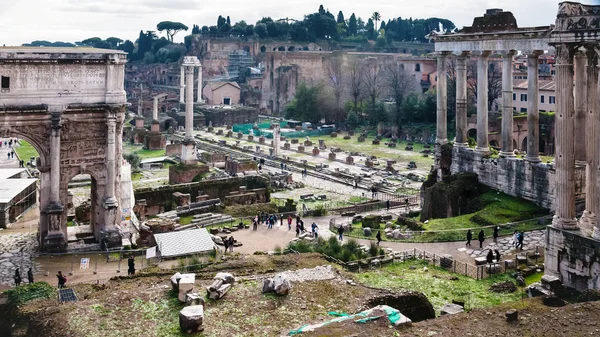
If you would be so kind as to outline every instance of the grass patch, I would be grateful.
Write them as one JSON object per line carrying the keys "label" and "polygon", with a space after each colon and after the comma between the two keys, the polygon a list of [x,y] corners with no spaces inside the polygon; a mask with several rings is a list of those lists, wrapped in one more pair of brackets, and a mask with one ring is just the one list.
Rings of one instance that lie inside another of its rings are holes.
{"label": "grass patch", "polygon": [[192,220],[193,220],[193,216],[182,216],[184,217],[180,217],[179,223],[182,225],[186,225],[191,224]]}
{"label": "grass patch", "polygon": [[45,282],[38,282],[31,284],[27,283],[9,290],[4,291],[8,298],[8,303],[11,307],[15,308],[18,306],[37,299],[44,299],[56,296],[57,292],[55,288],[49,284]]}
{"label": "grass patch", "polygon": [[137,153],[141,160],[152,158],[166,156],[166,152],[162,149],[156,150],[150,150],[144,149],[142,145],[136,145],[128,143],[123,145],[123,154]]}
{"label": "grass patch", "polygon": [[39,155],[36,149],[28,142],[24,140],[19,140],[20,146],[14,147],[15,151],[21,160],[28,161],[29,161],[31,157],[38,157]]}
{"label": "grass patch", "polygon": [[513,197],[503,193],[494,191],[488,191],[480,197],[481,201],[485,206],[480,210],[473,213],[450,218],[440,219],[432,219],[423,227],[427,230],[442,230],[472,228],[484,225],[495,225],[526,220],[547,215],[548,211],[540,207],[529,201]]}
{"label": "grass patch", "polygon": [[[354,275],[359,281],[369,286],[397,291],[408,290],[423,292],[433,305],[437,313],[445,303],[449,303],[453,300],[463,300],[467,309],[493,306],[503,303],[516,301],[522,298],[523,290],[512,293],[495,293],[489,291],[490,286],[496,283],[513,280],[511,276],[507,274],[498,275],[482,280],[478,280],[450,272],[438,267],[432,266],[421,260],[415,260],[402,263],[394,263],[380,269]],[[427,265],[428,271],[422,269]],[[410,269],[412,265],[414,269]]]}

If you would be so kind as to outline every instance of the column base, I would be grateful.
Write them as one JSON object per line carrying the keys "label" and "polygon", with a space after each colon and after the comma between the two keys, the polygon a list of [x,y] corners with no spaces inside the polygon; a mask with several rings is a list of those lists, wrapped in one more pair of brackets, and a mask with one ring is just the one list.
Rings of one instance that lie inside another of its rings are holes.
{"label": "column base", "polygon": [[577,224],[577,220],[575,218],[571,219],[567,219],[561,218],[556,215],[553,218],[552,225],[553,227],[565,230],[577,230],[580,228]]}
{"label": "column base", "polygon": [[597,218],[595,213],[587,210],[584,210],[584,211],[580,220],[579,220],[581,228],[582,227],[594,228],[596,224]]}
{"label": "column base", "polygon": [[62,232],[52,231],[47,234],[44,238],[42,244],[42,250],[46,252],[55,253],[67,252],[67,240]]}
{"label": "column base", "polygon": [[436,138],[435,143],[437,145],[442,145],[448,143],[447,138],[442,139],[438,138]]}
{"label": "column base", "polygon": [[600,228],[596,227],[594,227],[592,234],[592,238],[598,240],[600,240]]}
{"label": "column base", "polygon": [[477,146],[475,149],[475,152],[482,153],[482,154],[487,153],[489,153],[489,147],[481,147]]}
{"label": "column base", "polygon": [[541,162],[541,158],[538,156],[533,157],[535,156],[533,156],[529,157],[531,156],[527,156],[526,155],[525,160],[532,163],[539,163]]}
{"label": "column base", "polygon": [[193,165],[198,163],[198,160],[196,154],[196,150],[195,148],[196,144],[194,140],[192,139],[186,139],[182,142],[181,161],[186,165]]}
{"label": "column base", "polygon": [[499,151],[499,156],[507,158],[516,158],[516,154],[515,156],[514,152],[505,152],[501,151],[500,153]]}
{"label": "column base", "polygon": [[100,237],[101,249],[104,250],[113,248],[117,248],[122,246],[122,237],[117,228],[113,227],[114,228],[106,228],[100,231]]}
{"label": "column base", "polygon": [[454,143],[454,147],[464,147],[464,148],[468,147],[468,143]]}
{"label": "column base", "polygon": [[116,198],[114,197],[106,197],[103,202],[103,205],[105,209],[116,208],[118,207],[118,202]]}

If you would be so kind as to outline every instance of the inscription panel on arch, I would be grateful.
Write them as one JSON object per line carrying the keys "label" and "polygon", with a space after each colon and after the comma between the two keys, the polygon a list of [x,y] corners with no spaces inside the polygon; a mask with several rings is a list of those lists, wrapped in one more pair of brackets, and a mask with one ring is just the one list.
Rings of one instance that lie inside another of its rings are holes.
{"label": "inscription panel on arch", "polygon": [[6,77],[10,77],[10,92],[46,91],[67,92],[71,91],[102,90],[106,88],[106,78],[107,74],[105,65],[70,65],[48,64],[21,64],[17,65],[7,64],[2,64],[0,67],[0,76]]}

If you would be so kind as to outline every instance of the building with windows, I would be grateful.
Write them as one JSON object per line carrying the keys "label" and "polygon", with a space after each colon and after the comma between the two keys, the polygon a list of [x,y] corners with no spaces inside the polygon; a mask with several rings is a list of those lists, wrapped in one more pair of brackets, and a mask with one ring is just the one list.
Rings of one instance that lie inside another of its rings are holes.
{"label": "building with windows", "polygon": [[[556,97],[555,92],[555,80],[539,80],[539,89],[538,106],[540,112],[552,112],[556,111],[555,102]],[[531,99],[528,95],[528,80],[516,80],[513,86],[513,109],[517,112],[527,112],[528,100]]]}
{"label": "building with windows", "polygon": [[235,82],[213,81],[209,81],[203,88],[203,95],[206,99],[206,103],[214,105],[220,104],[227,105],[236,105],[240,103],[241,87]]}

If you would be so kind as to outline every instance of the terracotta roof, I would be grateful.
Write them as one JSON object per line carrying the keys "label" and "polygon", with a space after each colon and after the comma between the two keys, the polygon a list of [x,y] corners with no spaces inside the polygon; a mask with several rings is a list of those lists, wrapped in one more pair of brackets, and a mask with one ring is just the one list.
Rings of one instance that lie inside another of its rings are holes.
{"label": "terracotta roof", "polygon": [[[539,90],[550,91],[555,91],[556,87],[555,86],[555,81],[553,80],[539,80]],[[518,80],[516,81],[515,81],[513,86],[514,88],[523,89],[528,89],[528,80]]]}
{"label": "terracotta roof", "polygon": [[206,86],[207,86],[212,90],[214,91],[223,86],[229,84],[241,90],[241,88],[238,83],[229,81],[230,82],[224,81],[209,81],[211,82],[207,82]]}

